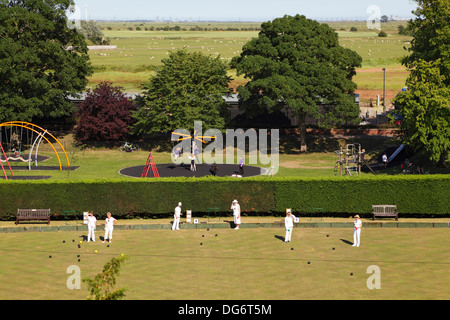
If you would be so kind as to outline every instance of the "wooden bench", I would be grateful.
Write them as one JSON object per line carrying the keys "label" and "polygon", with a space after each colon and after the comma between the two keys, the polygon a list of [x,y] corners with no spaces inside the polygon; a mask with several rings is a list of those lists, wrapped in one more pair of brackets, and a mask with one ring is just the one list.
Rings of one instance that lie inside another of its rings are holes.
{"label": "wooden bench", "polygon": [[17,225],[20,221],[31,221],[46,220],[48,225],[49,223],[50,225],[50,209],[18,209],[17,215],[16,216],[16,220],[15,224]]}
{"label": "wooden bench", "polygon": [[398,213],[397,206],[395,205],[372,205],[373,220],[375,220],[375,217],[395,217],[395,220],[398,221]]}

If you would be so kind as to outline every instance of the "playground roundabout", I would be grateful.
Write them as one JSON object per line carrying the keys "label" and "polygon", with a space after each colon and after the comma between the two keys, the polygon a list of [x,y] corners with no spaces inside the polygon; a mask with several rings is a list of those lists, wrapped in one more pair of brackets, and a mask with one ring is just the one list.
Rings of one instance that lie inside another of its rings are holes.
{"label": "playground roundabout", "polygon": [[[196,164],[196,171],[190,171],[190,164],[179,164],[167,163],[165,164],[155,164],[160,177],[198,177],[211,176],[214,174],[209,170],[216,166],[217,166],[216,176],[221,177],[249,177],[263,175],[266,171],[266,169],[254,166],[245,166],[243,175],[239,174],[239,168],[237,164],[218,164],[214,165],[206,164]],[[129,167],[119,170],[120,175],[131,177],[141,178],[145,167],[144,165]],[[147,178],[153,178],[154,176],[152,170],[148,171]]]}

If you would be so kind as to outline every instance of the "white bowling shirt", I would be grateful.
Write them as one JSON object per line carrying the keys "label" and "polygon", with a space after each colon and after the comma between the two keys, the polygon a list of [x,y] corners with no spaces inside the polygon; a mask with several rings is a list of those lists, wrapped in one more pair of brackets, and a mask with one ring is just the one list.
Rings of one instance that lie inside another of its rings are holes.
{"label": "white bowling shirt", "polygon": [[295,216],[291,214],[290,216],[286,216],[285,219],[285,225],[286,229],[293,228],[294,224],[294,219],[296,218]]}
{"label": "white bowling shirt", "polygon": [[95,216],[90,216],[90,214],[87,218],[88,222],[88,227],[91,228],[95,228],[97,219],[96,220]]}
{"label": "white bowling shirt", "polygon": [[106,228],[109,229],[113,229],[115,218],[111,217],[112,218],[106,218]]}

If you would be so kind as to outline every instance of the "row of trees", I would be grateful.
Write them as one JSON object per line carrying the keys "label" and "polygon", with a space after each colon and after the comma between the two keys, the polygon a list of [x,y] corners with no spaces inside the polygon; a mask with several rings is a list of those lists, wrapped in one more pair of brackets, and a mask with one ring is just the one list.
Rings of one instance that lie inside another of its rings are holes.
{"label": "row of trees", "polygon": [[[188,28],[184,27],[180,27],[179,25],[172,26],[168,25],[164,26],[151,26],[147,27],[142,24],[135,27],[128,27],[125,29],[132,31],[134,30],[139,31],[155,31],[153,30],[160,31],[256,31],[261,30],[257,27],[228,27],[224,28],[218,27],[207,27],[195,26]],[[108,26],[106,30],[113,30],[112,26]]]}
{"label": "row of trees", "polygon": [[[353,51],[340,46],[337,34],[327,25],[297,15],[283,17],[262,24],[259,35],[245,44],[240,55],[232,60],[231,66],[250,81],[238,88],[240,106],[252,116],[262,111],[274,112],[287,109],[298,115],[301,138],[301,150],[306,151],[305,132],[305,118],[307,114],[316,118],[323,127],[358,121],[359,109],[352,101],[356,86],[352,79],[363,59]],[[92,71],[87,52],[86,39],[76,30],[68,27],[66,13],[71,0],[56,0],[51,2],[31,0],[0,0],[0,121],[22,120],[27,121],[37,118],[71,116],[75,110],[68,97],[84,90]],[[131,131],[134,135],[164,133],[179,128],[191,129],[195,120],[204,121],[204,127],[225,128],[228,111],[222,97],[229,93],[228,83],[231,79],[227,74],[228,66],[219,58],[213,58],[198,52],[191,53],[183,49],[171,53],[168,59],[162,61],[163,65],[145,86],[142,104],[139,109],[125,98],[119,89],[105,83],[91,93],[78,114],[80,131],[76,134],[80,142],[110,136],[114,140]],[[409,21],[408,29],[414,34],[410,53],[402,62],[412,71],[407,83],[409,89],[397,97],[395,104],[403,116],[402,131],[405,143],[419,152],[427,153],[434,162],[445,161],[449,155],[449,71],[450,67],[449,46],[449,2],[445,0],[427,1],[418,0],[417,19]],[[102,90],[110,99],[102,98]],[[330,106],[323,111],[322,105]]]}
{"label": "row of trees", "polygon": [[394,101],[396,108],[403,117],[401,128],[404,143],[417,152],[427,155],[430,160],[438,164],[444,164],[450,155],[450,20],[450,2],[446,0],[417,0],[419,6],[415,12],[416,19],[409,21],[407,29],[411,31],[414,37],[411,43],[410,54],[403,59],[402,63],[411,71],[406,83],[408,90],[399,94]]}
{"label": "row of trees", "polygon": [[[231,67],[236,68],[238,74],[250,79],[246,85],[238,88],[241,107],[246,109],[247,113],[255,116],[263,111],[272,112],[289,109],[300,118],[301,148],[306,151],[306,132],[305,119],[308,114],[318,119],[321,126],[339,125],[359,121],[359,108],[354,102],[353,94],[357,85],[352,81],[356,67],[361,65],[362,58],[352,50],[340,47],[337,35],[329,26],[307,19],[303,16],[298,15],[294,17],[287,16],[262,24],[259,36],[246,44],[241,55],[233,59]],[[213,58],[198,52],[189,53],[185,48],[171,53],[168,59],[162,60],[163,66],[145,87],[143,106],[133,113],[132,133],[139,135],[170,132],[178,128],[193,129],[194,121],[203,121],[205,129],[211,128],[224,129],[229,116],[227,105],[222,97],[230,93],[228,84],[231,79],[227,74],[228,67],[219,57]],[[89,101],[82,105],[80,116],[84,117],[91,107]],[[86,121],[82,120],[89,128],[100,130],[98,124],[92,120]],[[324,105],[332,106],[322,113],[320,107]]]}

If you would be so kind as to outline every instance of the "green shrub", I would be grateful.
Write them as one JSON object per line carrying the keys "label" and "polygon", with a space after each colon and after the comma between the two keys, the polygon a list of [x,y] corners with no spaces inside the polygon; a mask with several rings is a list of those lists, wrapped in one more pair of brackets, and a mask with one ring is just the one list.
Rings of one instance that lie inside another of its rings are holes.
{"label": "green shrub", "polygon": [[312,208],[324,208],[325,212],[330,213],[370,214],[372,204],[396,204],[400,213],[409,214],[448,214],[448,203],[450,203],[449,189],[450,181],[448,177],[444,176],[387,176],[385,177],[367,177],[361,178],[343,177],[311,180],[301,179],[285,179],[276,182],[276,200],[277,206],[275,210],[280,212],[291,206],[295,212],[310,213]]}
{"label": "green shrub", "polygon": [[243,213],[248,215],[283,214],[286,208],[292,208],[295,213],[308,215],[312,208],[323,208],[327,215],[348,214],[371,215],[371,204],[397,204],[400,215],[415,214],[449,214],[448,207],[450,200],[450,178],[445,175],[419,176],[347,177],[312,178],[274,178],[264,177],[240,179],[232,178],[178,178],[119,180],[92,180],[72,182],[64,181],[4,181],[0,183],[0,193],[3,200],[0,204],[0,220],[12,220],[18,209],[50,208],[52,213],[60,216],[66,211],[92,211],[99,217],[105,216],[108,211],[121,218],[171,215],[179,200],[183,203],[183,210],[190,209],[197,214],[207,213],[210,208],[221,208],[221,213],[230,212],[230,206],[233,199],[239,200]]}

